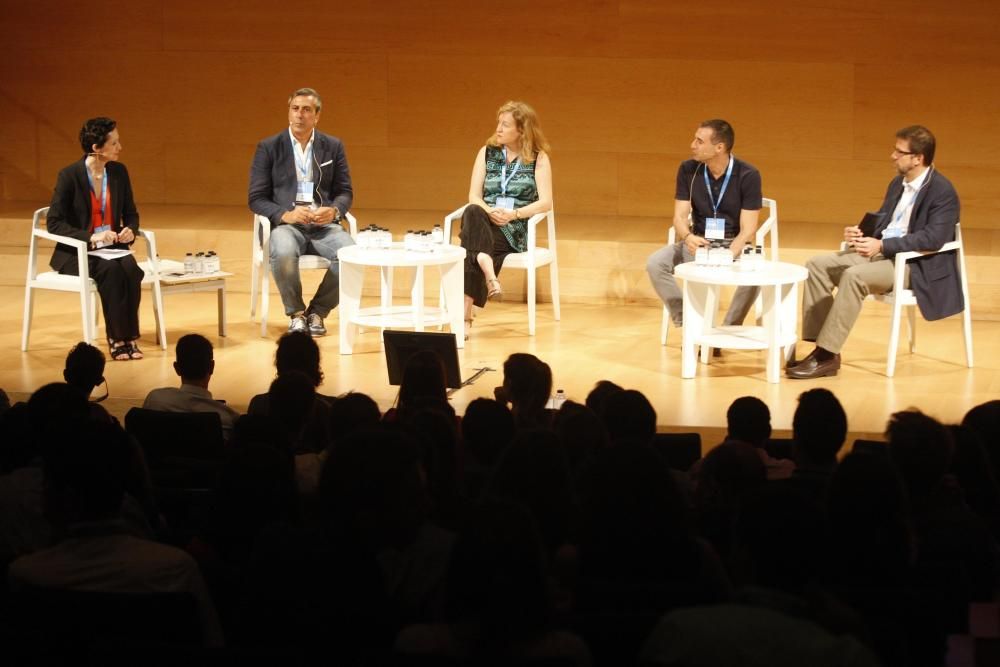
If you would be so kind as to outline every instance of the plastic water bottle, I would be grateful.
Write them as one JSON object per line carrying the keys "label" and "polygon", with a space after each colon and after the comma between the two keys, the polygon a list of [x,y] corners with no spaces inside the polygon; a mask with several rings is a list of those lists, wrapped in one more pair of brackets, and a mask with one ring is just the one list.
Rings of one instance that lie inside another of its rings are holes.
{"label": "plastic water bottle", "polygon": [[440,225],[435,225],[433,228],[431,234],[433,244],[442,244],[444,239],[443,238],[443,231]]}
{"label": "plastic water bottle", "polygon": [[697,248],[695,255],[695,265],[709,265],[709,248],[702,246]]}
{"label": "plastic water bottle", "polygon": [[193,274],[195,271],[195,265],[194,254],[190,253],[186,253],[184,261],[184,274]]}
{"label": "plastic water bottle", "polygon": [[563,389],[557,389],[556,393],[551,397],[549,408],[556,410],[560,409],[567,399],[567,396]]}

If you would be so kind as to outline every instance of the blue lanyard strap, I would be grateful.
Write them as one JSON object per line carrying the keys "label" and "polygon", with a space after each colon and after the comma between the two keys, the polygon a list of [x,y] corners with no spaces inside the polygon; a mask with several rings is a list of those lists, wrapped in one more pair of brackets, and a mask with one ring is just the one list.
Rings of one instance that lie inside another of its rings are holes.
{"label": "blue lanyard strap", "polygon": [[514,163],[514,165],[510,177],[506,176],[507,168],[507,150],[505,145],[503,148],[503,163],[501,171],[501,179],[500,183],[502,192],[501,196],[506,197],[506,192],[508,184],[513,178],[515,176],[521,165],[520,160]]}
{"label": "blue lanyard strap", "polygon": [[[105,215],[107,196],[107,171],[105,167],[103,174],[102,181],[101,204],[101,211],[102,221]],[[88,167],[86,171],[89,183],[92,191],[96,192],[92,175]]]}
{"label": "blue lanyard strap", "polygon": [[717,217],[718,208],[721,204],[732,174],[734,164],[734,160],[731,154],[729,161],[725,177],[721,188],[718,202],[715,201],[711,187],[708,172],[709,170],[706,164],[703,174],[706,187],[713,210],[713,217]]}

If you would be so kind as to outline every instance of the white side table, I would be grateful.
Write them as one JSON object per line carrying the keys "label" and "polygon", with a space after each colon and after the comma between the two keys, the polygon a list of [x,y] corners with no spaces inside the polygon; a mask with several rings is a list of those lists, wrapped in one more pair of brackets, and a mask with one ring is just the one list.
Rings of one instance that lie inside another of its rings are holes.
{"label": "white side table", "polygon": [[[753,350],[765,348],[767,352],[767,382],[778,383],[781,371],[782,348],[786,357],[797,340],[798,284],[807,278],[809,272],[802,266],[781,262],[765,262],[755,271],[739,271],[732,267],[702,266],[689,262],[675,267],[675,276],[683,281],[684,316],[681,377],[689,379],[695,376],[697,346],[702,346],[702,363],[709,363],[708,347]],[[722,286],[757,286],[761,288],[762,314],[763,326],[715,326],[714,319],[718,308],[719,292]]]}
{"label": "white side table", "polygon": [[[340,268],[339,294],[340,354],[351,354],[359,327],[384,329],[389,328],[411,328],[422,332],[426,326],[447,324],[456,337],[456,347],[464,348],[464,282],[463,263],[466,253],[463,247],[451,245],[441,245],[432,252],[417,252],[404,250],[401,243],[394,243],[391,248],[383,249],[362,248],[356,245],[347,246],[337,251]],[[411,290],[411,304],[407,306],[392,306],[392,268],[413,267],[416,273]],[[360,308],[365,267],[379,267],[382,278],[380,307]],[[444,302],[438,307],[427,307],[424,303],[424,267],[437,266],[440,271]]]}
{"label": "white side table", "polygon": [[[184,264],[180,261],[159,258],[158,262],[161,291],[163,295],[175,293],[217,292],[218,316],[218,332],[220,337],[226,337],[226,278],[231,277],[232,273],[221,271],[208,274],[184,274]],[[161,323],[165,345],[166,331],[165,321]],[[148,273],[149,269],[147,262],[143,262],[139,265]]]}

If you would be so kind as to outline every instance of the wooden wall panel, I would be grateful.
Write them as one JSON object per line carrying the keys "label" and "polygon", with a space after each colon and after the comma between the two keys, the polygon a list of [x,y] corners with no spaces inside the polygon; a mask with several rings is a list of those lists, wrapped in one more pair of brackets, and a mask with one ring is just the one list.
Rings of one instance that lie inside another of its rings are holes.
{"label": "wooden wall panel", "polygon": [[[685,158],[697,121],[714,116],[728,118],[737,130],[736,153],[762,169],[766,194],[780,199],[782,224],[840,226],[878,204],[892,171],[887,155],[896,128],[915,121],[928,125],[939,137],[939,167],[955,182],[963,201],[963,221],[969,230],[993,230],[1000,210],[996,161],[1000,138],[989,129],[1000,100],[1000,42],[994,38],[1000,7],[978,0],[919,7],[900,0],[863,4],[848,0],[740,0],[721,7],[640,0],[538,0],[518,32],[499,31],[497,7],[463,0],[329,2],[304,0],[290,9],[267,0],[108,0],[98,12],[66,2],[0,0],[0,174],[0,198],[36,202],[47,199],[58,168],[79,156],[75,135],[83,118],[103,113],[117,117],[138,197],[145,203],[244,205],[249,162],[256,141],[285,127],[285,97],[295,87],[312,84],[326,97],[320,127],[345,140],[361,208],[433,211],[435,217],[464,200],[472,157],[494,127],[494,111],[506,98],[522,98],[534,104],[552,144],[558,209],[569,216],[560,236],[573,238],[573,221],[613,216],[652,218],[664,229],[671,213],[676,163]],[[990,242],[986,252],[1000,254],[1000,243]]]}

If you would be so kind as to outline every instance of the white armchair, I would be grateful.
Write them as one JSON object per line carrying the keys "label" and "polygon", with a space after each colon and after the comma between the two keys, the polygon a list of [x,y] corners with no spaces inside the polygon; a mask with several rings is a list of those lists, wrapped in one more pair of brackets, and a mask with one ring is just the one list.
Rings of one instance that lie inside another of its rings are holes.
{"label": "white armchair", "polygon": [[969,368],[973,368],[973,348],[968,280],[960,224],[955,224],[955,240],[947,243],[937,250],[901,252],[894,255],[894,284],[891,292],[878,295],[868,295],[870,299],[884,303],[892,307],[886,374],[889,378],[894,376],[899,337],[900,324],[903,307],[907,308],[908,337],[909,351],[914,353],[916,340],[916,318],[917,302],[912,290],[906,288],[906,262],[923,256],[943,252],[956,251],[964,303],[962,314],[966,361]]}
{"label": "white armchair", "polygon": [[[527,250],[522,253],[514,253],[507,256],[504,262],[504,268],[522,269],[527,272],[526,294],[528,306],[529,335],[536,335],[537,269],[549,265],[549,271],[554,317],[556,321],[560,320],[558,269],[554,209],[549,211],[533,215],[527,222]],[[443,230],[445,242],[451,243],[453,224],[455,220],[460,220],[467,204],[446,215],[444,219]],[[537,242],[537,226],[543,220],[547,220],[547,246],[539,246]]]}
{"label": "white armchair", "polygon": [[[83,338],[89,345],[94,343],[99,316],[97,308],[97,285],[90,276],[87,258],[88,242],[48,232],[45,223],[48,206],[35,211],[32,221],[26,280],[21,348],[23,352],[28,349],[33,312],[35,290],[48,290],[78,293],[80,297]],[[153,291],[157,340],[162,350],[166,348],[166,338],[164,326],[163,308],[155,234],[152,230],[142,229],[138,234],[145,242],[148,268],[141,283]],[[77,253],[79,275],[64,275],[54,271],[39,271],[38,249],[40,238],[74,247]]]}

